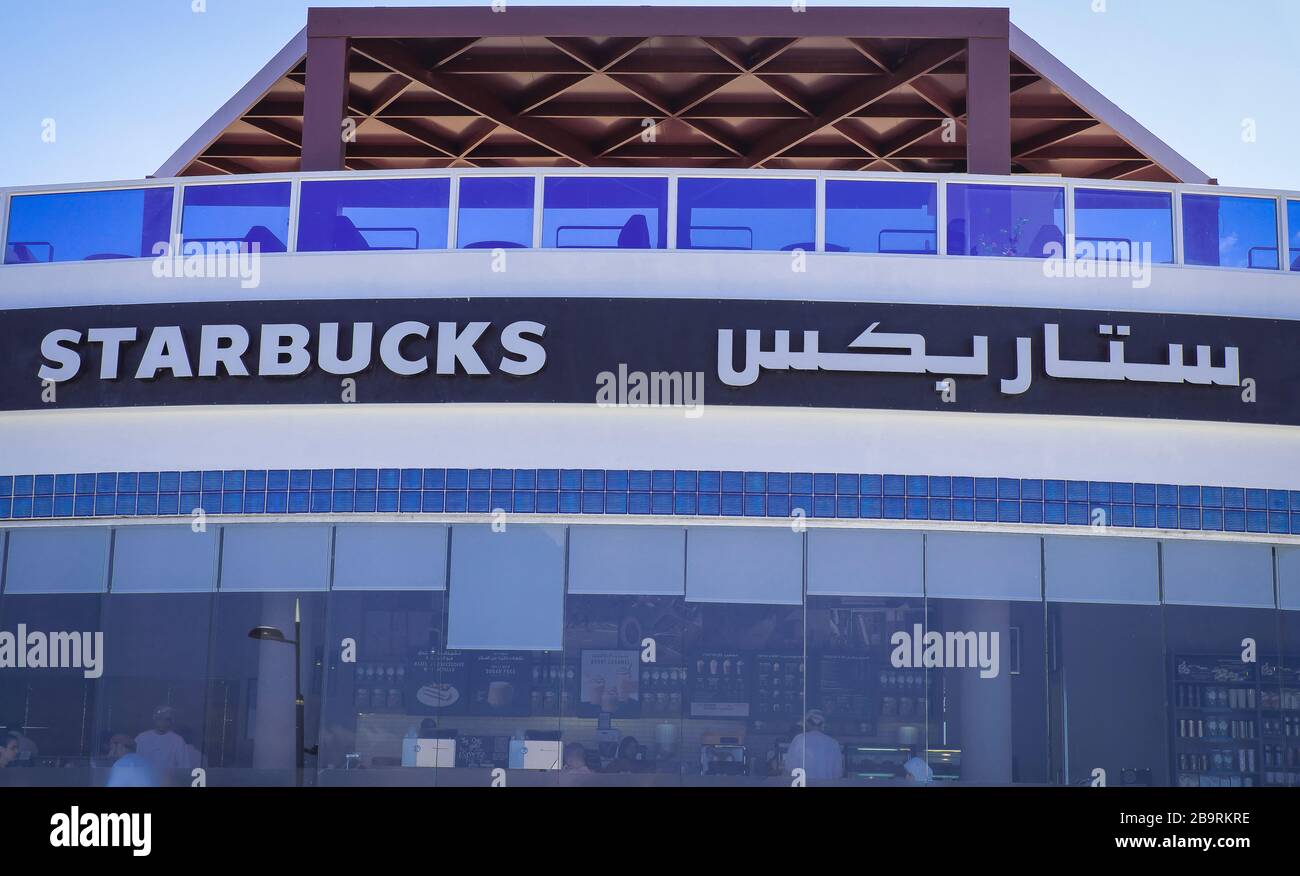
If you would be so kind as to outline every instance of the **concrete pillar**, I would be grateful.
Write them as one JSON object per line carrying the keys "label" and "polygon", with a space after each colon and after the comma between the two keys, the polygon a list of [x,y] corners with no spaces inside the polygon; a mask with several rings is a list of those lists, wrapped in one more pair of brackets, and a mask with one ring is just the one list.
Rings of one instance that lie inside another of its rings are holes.
{"label": "concrete pillar", "polygon": [[[258,650],[258,671],[256,683],[256,712],[253,729],[254,747],[253,765],[255,769],[293,770],[294,766],[295,730],[294,649],[291,645],[268,641],[256,642]],[[268,593],[262,597],[262,608],[259,625],[278,627],[288,639],[294,636],[294,593]]]}

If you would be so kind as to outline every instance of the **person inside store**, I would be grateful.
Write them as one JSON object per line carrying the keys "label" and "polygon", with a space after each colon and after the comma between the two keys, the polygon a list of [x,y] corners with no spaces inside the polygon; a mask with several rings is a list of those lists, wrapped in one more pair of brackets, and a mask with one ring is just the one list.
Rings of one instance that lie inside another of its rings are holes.
{"label": "person inside store", "polygon": [[910,758],[903,765],[903,776],[906,780],[926,784],[933,782],[934,776],[933,770],[925,760],[918,754],[918,745],[909,745]]}
{"label": "person inside store", "polygon": [[150,762],[137,753],[135,740],[125,734],[115,734],[110,741],[110,754],[113,758],[106,785],[110,787],[153,787],[161,784],[159,777]]}
{"label": "person inside store", "polygon": [[0,768],[8,768],[16,762],[19,756],[20,744],[20,739],[19,734],[11,731],[6,733],[2,738],[3,744],[0,748]]}
{"label": "person inside store", "polygon": [[615,759],[609,765],[606,772],[615,773],[630,773],[641,772],[643,768],[642,762],[638,760],[640,746],[636,738],[631,736],[625,736],[619,743]]}
{"label": "person inside store", "polygon": [[153,713],[154,729],[140,732],[135,739],[135,753],[156,770],[181,769],[187,768],[190,760],[183,737],[172,730],[174,719],[174,710],[169,705],[159,705]]}
{"label": "person inside store", "polygon": [[791,740],[785,756],[785,768],[788,773],[797,768],[803,768],[806,782],[827,781],[843,778],[844,769],[842,746],[824,731],[825,717],[820,709],[811,709],[805,717],[805,729]]}
{"label": "person inside store", "polygon": [[580,743],[573,742],[564,745],[564,756],[563,772],[577,774],[591,774],[592,770],[587,764],[585,747]]}
{"label": "person inside store", "polygon": [[28,766],[34,763],[39,751],[37,744],[22,732],[22,721],[12,721],[0,726],[7,727],[8,735],[2,738],[15,737],[19,744],[18,754],[14,766]]}

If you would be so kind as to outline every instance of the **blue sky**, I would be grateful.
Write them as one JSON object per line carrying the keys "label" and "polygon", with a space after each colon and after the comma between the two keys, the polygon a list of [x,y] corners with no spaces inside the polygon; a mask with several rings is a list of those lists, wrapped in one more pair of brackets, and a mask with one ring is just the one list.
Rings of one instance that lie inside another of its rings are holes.
{"label": "blue sky", "polygon": [[[152,172],[304,24],[308,6],[368,5],[353,0],[201,0],[207,11],[194,13],[191,0],[50,0],[40,3],[0,0],[0,30],[8,38],[0,60],[4,112],[0,114],[0,186],[139,178]],[[1293,0],[1029,0],[971,3],[949,0],[862,0],[858,5],[809,0],[809,5],[1009,6],[1014,22],[1123,109],[1224,185],[1300,190],[1300,114],[1295,111],[1300,87],[1300,2]],[[427,0],[383,0],[388,6],[441,5]],[[55,120],[55,143],[41,140],[45,119]],[[1243,142],[1243,122],[1254,120],[1255,142]],[[750,0],[732,5],[787,5]],[[549,5],[508,0],[511,5]]]}

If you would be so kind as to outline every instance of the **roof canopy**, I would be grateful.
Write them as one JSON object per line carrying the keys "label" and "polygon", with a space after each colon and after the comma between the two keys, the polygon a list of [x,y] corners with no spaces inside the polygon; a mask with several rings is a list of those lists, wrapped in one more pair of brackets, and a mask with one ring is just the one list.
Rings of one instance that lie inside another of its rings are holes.
{"label": "roof canopy", "polygon": [[529,166],[613,166],[748,167],[925,172],[1041,173],[1090,178],[1206,182],[1208,177],[1118,109],[1010,23],[1006,10],[967,8],[814,8],[800,13],[784,7],[511,7],[501,14],[485,7],[311,9],[307,27],[158,171],[159,176],[306,170]]}

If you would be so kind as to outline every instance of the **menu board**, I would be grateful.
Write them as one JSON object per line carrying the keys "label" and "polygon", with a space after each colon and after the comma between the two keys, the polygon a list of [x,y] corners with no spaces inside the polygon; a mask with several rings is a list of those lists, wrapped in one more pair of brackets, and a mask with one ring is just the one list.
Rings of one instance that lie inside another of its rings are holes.
{"label": "menu board", "polygon": [[469,707],[470,713],[476,715],[525,716],[530,714],[530,702],[532,690],[532,659],[529,652],[508,651],[476,652],[470,660],[470,675],[472,695]]}
{"label": "menu board", "polygon": [[813,697],[814,705],[822,710],[828,722],[843,721],[868,721],[872,719],[876,676],[871,670],[869,657],[862,655],[847,655],[825,654],[818,659],[815,676],[816,680]]}
{"label": "menu board", "polygon": [[634,717],[640,714],[639,687],[639,662],[640,652],[635,650],[582,650],[581,655],[581,675],[579,715],[592,716],[602,713],[609,713],[617,717]]}
{"label": "menu board", "polygon": [[748,675],[752,662],[739,652],[706,651],[696,654],[688,663],[688,687],[690,695],[690,715],[694,717],[747,718],[750,714],[750,692]]}
{"label": "menu board", "polygon": [[450,715],[467,713],[469,704],[469,675],[467,658],[463,652],[449,651],[418,650],[409,662],[404,682],[404,702],[407,714],[418,715],[444,714]]}
{"label": "menu board", "polygon": [[754,677],[753,718],[794,723],[801,721],[803,716],[804,674],[804,663],[802,654],[757,653],[754,657]]}
{"label": "menu board", "polygon": [[457,738],[456,759],[456,766],[462,768],[480,768],[507,767],[509,760],[509,749],[510,737],[502,735],[462,735]]}

